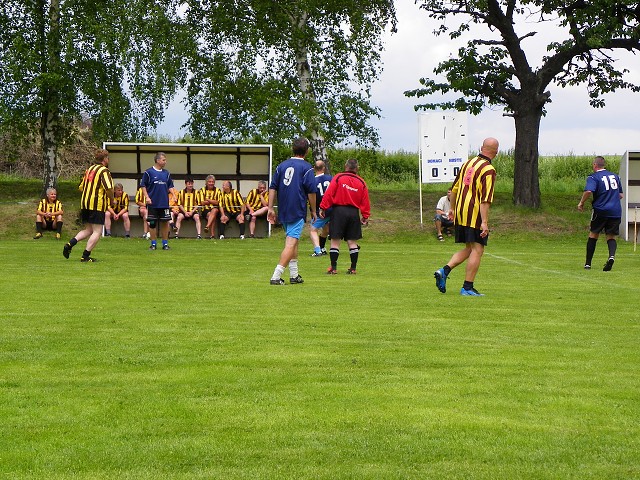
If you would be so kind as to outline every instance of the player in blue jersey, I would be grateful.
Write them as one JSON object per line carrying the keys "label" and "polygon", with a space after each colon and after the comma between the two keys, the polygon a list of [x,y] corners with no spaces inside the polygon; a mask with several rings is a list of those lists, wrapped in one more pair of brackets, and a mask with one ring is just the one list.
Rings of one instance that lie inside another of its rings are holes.
{"label": "player in blue jersey", "polygon": [[328,254],[325,247],[328,234],[328,230],[330,218],[330,214],[326,214],[324,218],[319,218],[319,206],[332,178],[326,171],[326,166],[323,161],[319,160],[314,163],[314,171],[315,177],[314,181],[316,185],[316,220],[311,223],[310,232],[310,237],[314,247],[314,252],[310,255],[313,257],[319,257]]}
{"label": "player in blue jersey", "polygon": [[586,256],[585,269],[591,269],[591,264],[599,234],[604,230],[607,240],[609,257],[603,268],[603,271],[610,271],[614,263],[617,246],[616,237],[619,233],[622,211],[620,202],[623,197],[622,187],[619,176],[605,169],[605,159],[600,156],[596,156],[592,164],[594,173],[587,178],[585,189],[577,207],[579,211],[583,211],[586,200],[592,195],[592,214],[586,250]]}
{"label": "player in blue jersey", "polygon": [[164,168],[167,162],[165,152],[157,152],[154,157],[154,165],[144,172],[141,182],[141,186],[145,202],[148,206],[147,219],[150,229],[151,241],[150,250],[156,250],[157,242],[157,227],[159,223],[162,239],[162,246],[163,250],[168,250],[169,223],[171,219],[171,211],[169,203],[169,193],[177,199],[177,192],[175,188],[169,171]]}
{"label": "player in blue jersey", "polygon": [[269,188],[268,211],[267,220],[273,225],[276,221],[274,206],[276,195],[278,200],[278,218],[286,233],[285,245],[282,251],[279,262],[275,269],[270,281],[270,285],[284,285],[284,281],[281,277],[286,267],[289,267],[291,284],[304,283],[298,271],[298,246],[301,233],[306,221],[307,199],[310,206],[313,220],[316,220],[316,188],[314,172],[310,164],[304,159],[309,150],[309,141],[305,138],[296,138],[293,143],[293,157],[279,164],[275,171]]}

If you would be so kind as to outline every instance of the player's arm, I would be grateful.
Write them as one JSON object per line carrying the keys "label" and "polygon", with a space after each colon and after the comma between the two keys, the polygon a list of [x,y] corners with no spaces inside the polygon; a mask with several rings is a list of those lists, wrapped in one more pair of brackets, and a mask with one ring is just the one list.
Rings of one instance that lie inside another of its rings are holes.
{"label": "player's arm", "polygon": [[592,194],[593,193],[589,190],[585,190],[577,206],[578,210],[582,212],[584,209],[584,205],[587,200]]}
{"label": "player's arm", "polygon": [[275,198],[276,194],[276,190],[271,188],[269,190],[268,205],[268,209],[267,218],[269,223],[274,224],[275,224],[276,220],[276,217],[274,207]]}
{"label": "player's arm", "polygon": [[480,205],[480,213],[482,221],[481,222],[481,234],[480,232],[481,237],[485,237],[488,235],[489,231],[488,223],[489,219],[489,215],[490,203],[488,202],[482,202]]}

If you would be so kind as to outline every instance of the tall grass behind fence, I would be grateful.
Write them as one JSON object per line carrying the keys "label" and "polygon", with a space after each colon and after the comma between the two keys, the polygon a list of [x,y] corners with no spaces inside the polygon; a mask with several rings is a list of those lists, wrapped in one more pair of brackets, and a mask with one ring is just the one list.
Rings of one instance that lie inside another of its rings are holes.
{"label": "tall grass behind fence", "polygon": [[[342,171],[345,161],[350,158],[356,158],[360,165],[360,173],[370,185],[388,188],[415,188],[418,182],[418,153],[402,151],[391,152],[356,149],[331,150],[329,156],[331,164],[332,174]],[[538,165],[540,186],[542,191],[563,193],[582,191],[586,177],[592,173],[592,161],[595,155],[576,155],[571,153],[564,156],[557,155],[540,157]],[[493,161],[498,173],[498,181],[497,190],[502,191],[509,191],[513,189],[514,169],[514,152],[512,148],[504,152],[500,152]],[[620,166],[620,156],[605,156],[608,169],[618,173]],[[441,190],[442,186],[438,184],[437,189]]]}

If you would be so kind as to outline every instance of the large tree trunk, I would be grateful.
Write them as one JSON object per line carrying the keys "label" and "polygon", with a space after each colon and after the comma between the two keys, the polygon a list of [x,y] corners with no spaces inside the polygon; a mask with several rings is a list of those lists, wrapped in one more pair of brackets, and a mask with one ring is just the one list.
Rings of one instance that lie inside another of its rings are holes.
{"label": "large tree trunk", "polygon": [[542,109],[528,111],[515,116],[515,127],[516,133],[514,157],[514,179],[513,200],[514,204],[535,208],[539,208],[541,200],[538,171],[538,161],[539,155],[538,148],[539,132]]}

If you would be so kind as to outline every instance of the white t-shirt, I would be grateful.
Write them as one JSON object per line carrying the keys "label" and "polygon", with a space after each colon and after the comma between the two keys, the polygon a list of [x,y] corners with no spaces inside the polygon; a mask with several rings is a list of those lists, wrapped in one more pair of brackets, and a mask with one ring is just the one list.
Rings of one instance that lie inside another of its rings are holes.
{"label": "white t-shirt", "polygon": [[441,197],[437,204],[436,209],[437,210],[441,210],[446,214],[448,213],[451,208],[451,205],[449,200],[446,195],[442,197]]}

